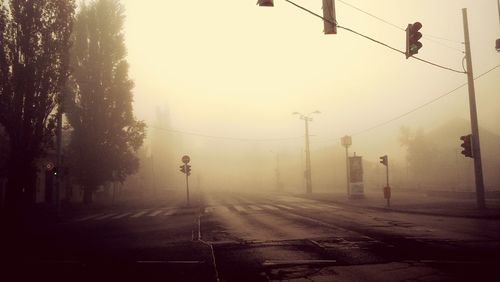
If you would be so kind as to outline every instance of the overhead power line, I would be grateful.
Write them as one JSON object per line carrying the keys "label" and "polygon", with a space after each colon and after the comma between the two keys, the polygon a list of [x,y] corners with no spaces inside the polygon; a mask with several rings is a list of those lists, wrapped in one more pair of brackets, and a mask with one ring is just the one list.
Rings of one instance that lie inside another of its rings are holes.
{"label": "overhead power line", "polygon": [[[361,134],[372,130],[383,126],[392,122],[400,119],[412,113],[433,103],[453,93],[459,89],[467,85],[469,83],[464,83],[447,92],[423,104],[416,107],[411,110],[397,116],[388,120],[375,125],[370,127],[351,134],[352,136]],[[500,67],[500,65],[498,65],[481,74],[474,78],[474,80],[478,79],[499,67]]]}
{"label": "overhead power line", "polygon": [[[354,9],[367,15],[380,21],[401,31],[405,32],[407,31],[403,28],[397,25],[379,17],[362,9],[342,0],[337,0],[340,2]],[[424,34],[423,37],[427,40],[433,42],[449,49],[451,49],[457,51],[461,53],[465,53],[465,51],[442,43],[434,39],[437,39],[458,44],[463,44],[463,42],[461,42],[441,37],[428,34]]]}
{"label": "overhead power line", "polygon": [[[310,10],[289,0],[284,0],[287,2],[313,15],[321,19],[337,26],[337,28],[340,28],[353,33],[364,38],[381,45],[386,47],[392,50],[402,54],[405,54],[405,52],[398,49],[380,41],[356,31],[350,28],[342,26],[335,22],[333,22]],[[461,70],[457,70],[441,65],[434,63],[424,59],[413,56],[410,57],[412,58],[440,68],[454,72],[464,74],[467,73]]]}
{"label": "overhead power line", "polygon": [[221,136],[209,135],[192,132],[183,131],[175,129],[164,128],[156,126],[148,126],[148,128],[150,128],[169,132],[200,137],[213,139],[224,140],[238,141],[251,142],[266,142],[287,141],[291,140],[302,139],[303,137],[304,136],[296,137],[280,138],[258,139],[245,138],[233,137]]}

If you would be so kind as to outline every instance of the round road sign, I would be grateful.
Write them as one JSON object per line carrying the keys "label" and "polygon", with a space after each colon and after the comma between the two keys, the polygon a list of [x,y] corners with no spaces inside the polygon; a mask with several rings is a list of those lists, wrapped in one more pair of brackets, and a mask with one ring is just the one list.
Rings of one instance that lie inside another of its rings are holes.
{"label": "round road sign", "polygon": [[186,164],[190,162],[190,157],[188,155],[184,155],[182,158],[182,162]]}

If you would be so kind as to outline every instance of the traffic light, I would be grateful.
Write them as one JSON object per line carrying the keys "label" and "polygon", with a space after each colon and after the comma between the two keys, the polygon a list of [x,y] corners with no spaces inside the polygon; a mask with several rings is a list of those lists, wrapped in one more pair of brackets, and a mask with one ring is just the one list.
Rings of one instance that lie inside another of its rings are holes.
{"label": "traffic light", "polygon": [[460,139],[464,142],[460,145],[463,149],[461,153],[465,156],[467,157],[474,158],[472,150],[472,134],[468,134],[470,135],[461,136]]}
{"label": "traffic light", "polygon": [[51,171],[53,176],[57,176],[58,174],[58,167],[54,166]]}
{"label": "traffic light", "polygon": [[258,0],[257,5],[262,6],[272,7],[274,6],[273,1],[274,0]]}
{"label": "traffic light", "polygon": [[388,165],[388,159],[387,155],[386,155],[379,157],[380,159],[380,163],[386,166]]}
{"label": "traffic light", "polygon": [[189,177],[191,170],[191,165],[186,165],[186,172]]}
{"label": "traffic light", "polygon": [[180,171],[183,173],[186,173],[186,166],[185,165],[181,165],[180,167]]}
{"label": "traffic light", "polygon": [[420,22],[416,22],[412,24],[408,24],[406,31],[406,49],[405,54],[407,59],[415,54],[418,54],[419,49],[422,48],[423,44],[419,41],[423,35],[418,31],[422,28],[422,24]]}
{"label": "traffic light", "polygon": [[322,9],[323,9],[324,34],[337,34],[336,18],[334,0],[323,0],[323,5]]}

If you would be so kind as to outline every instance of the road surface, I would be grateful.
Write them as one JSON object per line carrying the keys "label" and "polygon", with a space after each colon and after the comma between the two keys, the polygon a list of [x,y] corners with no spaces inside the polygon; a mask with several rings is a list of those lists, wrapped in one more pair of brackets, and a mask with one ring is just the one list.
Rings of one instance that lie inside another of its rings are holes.
{"label": "road surface", "polygon": [[423,215],[367,209],[275,193],[240,194],[227,192],[208,192],[193,198],[192,207],[187,207],[182,197],[159,197],[141,205],[123,205],[64,215],[58,220],[29,221],[22,234],[4,241],[11,250],[3,255],[3,265],[19,278],[46,277],[55,281],[86,281],[97,278],[117,280],[156,281],[418,281],[497,281],[495,271],[500,265],[500,222],[496,219],[481,219]]}

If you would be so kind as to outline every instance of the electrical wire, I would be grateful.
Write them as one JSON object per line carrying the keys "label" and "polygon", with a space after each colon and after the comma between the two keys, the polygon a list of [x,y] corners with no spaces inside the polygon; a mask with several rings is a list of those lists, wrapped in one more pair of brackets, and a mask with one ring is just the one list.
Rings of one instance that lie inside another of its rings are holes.
{"label": "electrical wire", "polygon": [[266,142],[285,141],[301,139],[303,138],[303,136],[299,137],[278,138],[262,139],[236,138],[238,137],[229,137],[210,135],[201,134],[199,133],[189,132],[173,129],[169,129],[161,127],[155,126],[148,126],[148,128],[150,128],[169,132],[182,134],[184,135],[188,135],[206,138],[216,139],[223,140],[239,141],[250,142]]}
{"label": "electrical wire", "polygon": [[[313,15],[321,19],[337,26],[337,28],[340,28],[353,33],[364,38],[369,40],[386,47],[392,50],[402,54],[405,54],[405,52],[400,50],[380,41],[363,34],[359,32],[353,30],[353,29],[338,25],[336,22],[333,22],[328,19],[325,18],[308,9],[293,2],[289,0],[284,0],[287,2]],[[467,73],[460,70],[457,70],[431,62],[427,60],[413,56],[409,56],[412,58],[426,63],[440,68],[454,72],[464,74]]]}
{"label": "electrical wire", "polygon": [[[340,0],[337,0],[340,2],[347,6],[348,6],[356,10],[376,19],[401,31],[407,32],[404,28],[402,28],[397,25],[379,17],[362,9],[344,1]],[[459,44],[464,44],[461,42],[457,41],[448,39],[441,37],[436,36],[427,34],[424,34],[424,39],[435,43],[447,48],[457,51],[464,54],[464,50],[458,49],[442,43],[438,41],[437,41],[427,37],[429,37]]]}
{"label": "electrical wire", "polygon": [[[358,135],[372,130],[383,126],[392,122],[400,119],[414,112],[435,102],[453,93],[459,89],[467,85],[469,83],[464,83],[449,91],[413,109],[395,117],[383,122],[365,129],[359,131],[352,134],[350,135],[353,136]],[[474,78],[474,80],[478,79],[499,67],[500,67],[500,65],[498,65],[481,74]]]}
{"label": "electrical wire", "polygon": [[[197,133],[183,131],[174,129],[170,129],[154,126],[147,126],[150,128],[170,132],[201,137],[214,139],[225,140],[239,141],[250,142],[268,142],[285,141],[301,139],[304,136],[283,138],[265,139],[251,139],[231,137],[216,136],[212,135],[208,135]],[[353,136],[359,135],[380,127],[400,119],[410,114],[435,102],[453,93],[459,89],[467,85],[469,83],[464,83],[445,93],[423,104],[416,107],[411,110],[385,121],[365,129],[356,132],[350,135]],[[480,78],[494,70],[500,67],[500,64],[493,67],[474,78],[475,81]],[[336,140],[339,138],[328,138],[320,142],[331,140]],[[314,137],[319,137],[317,136],[311,136]]]}

